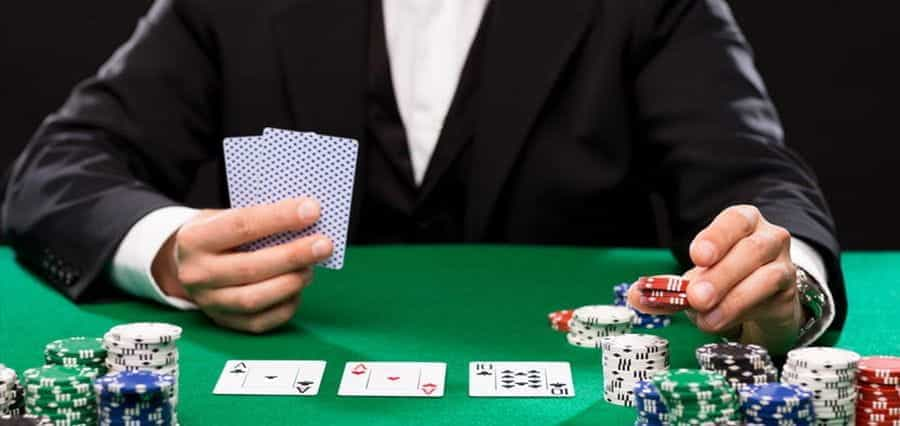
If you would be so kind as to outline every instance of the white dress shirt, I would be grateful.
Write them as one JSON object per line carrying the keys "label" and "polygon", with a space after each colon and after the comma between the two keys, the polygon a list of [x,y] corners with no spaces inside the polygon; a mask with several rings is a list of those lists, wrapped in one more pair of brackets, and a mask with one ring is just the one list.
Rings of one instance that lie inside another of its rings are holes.
{"label": "white dress shirt", "polygon": [[[421,184],[443,127],[444,121],[455,93],[464,66],[489,0],[383,0],[384,21],[387,46],[396,101],[406,132],[414,177],[417,184]],[[196,210],[183,207],[167,207],[152,212],[137,222],[125,236],[113,258],[111,272],[115,284],[128,293],[180,309],[194,309],[194,305],[187,301],[164,294],[157,285],[151,273],[152,263],[163,243],[183,224],[196,214]],[[802,267],[821,284],[827,294],[827,302],[833,306],[833,300],[825,282],[827,276],[822,258],[812,247],[798,239],[792,239],[791,256],[794,262]]]}

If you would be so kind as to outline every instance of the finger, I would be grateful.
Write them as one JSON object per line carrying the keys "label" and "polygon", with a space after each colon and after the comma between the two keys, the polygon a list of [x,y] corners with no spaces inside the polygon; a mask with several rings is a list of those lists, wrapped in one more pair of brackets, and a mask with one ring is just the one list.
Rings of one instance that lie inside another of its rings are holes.
{"label": "finger", "polygon": [[791,289],[795,272],[793,265],[788,262],[779,261],[770,263],[758,269],[730,290],[718,305],[709,312],[698,312],[696,319],[697,326],[703,330],[712,333],[720,333],[738,326],[744,322],[755,318],[755,311],[764,312],[779,307],[773,306],[769,303],[776,294]]}
{"label": "finger", "polygon": [[226,210],[201,220],[187,224],[179,230],[179,243],[191,249],[218,252],[236,247],[276,233],[304,229],[314,224],[321,214],[318,202],[309,198],[296,198],[281,201],[276,203]]}
{"label": "finger", "polygon": [[684,309],[676,309],[653,305],[643,303],[641,299],[641,293],[637,286],[632,285],[627,294],[628,303],[632,306],[645,314],[658,315],[671,315]]}
{"label": "finger", "polygon": [[194,300],[206,310],[229,314],[236,314],[251,315],[263,312],[294,298],[307,284],[311,280],[312,269],[290,273],[252,284],[219,288],[194,293]]}
{"label": "finger", "polygon": [[[316,235],[298,239],[288,243],[262,249],[257,251],[226,254],[210,258],[203,261],[203,270],[209,271],[208,286],[222,287],[262,281],[266,279],[310,267],[317,263],[331,257],[333,245],[330,239],[321,235]],[[191,268],[188,264],[182,268]]]}
{"label": "finger", "polygon": [[729,253],[720,261],[700,275],[687,289],[688,299],[692,308],[705,312],[715,307],[731,289],[760,267],[769,263],[776,259],[783,253],[787,253],[790,237],[789,233],[782,228],[770,225],[761,227],[754,233],[739,241]]}
{"label": "finger", "polygon": [[298,294],[293,298],[264,312],[253,314],[211,314],[210,316],[216,323],[225,327],[256,334],[260,334],[271,330],[290,321],[295,314],[300,302],[300,295]]}
{"label": "finger", "polygon": [[711,224],[697,235],[689,247],[689,253],[693,263],[698,266],[711,266],[717,262],[739,241],[745,237],[751,235],[756,229],[761,217],[757,208],[749,205],[740,205],[728,208],[718,215]]}

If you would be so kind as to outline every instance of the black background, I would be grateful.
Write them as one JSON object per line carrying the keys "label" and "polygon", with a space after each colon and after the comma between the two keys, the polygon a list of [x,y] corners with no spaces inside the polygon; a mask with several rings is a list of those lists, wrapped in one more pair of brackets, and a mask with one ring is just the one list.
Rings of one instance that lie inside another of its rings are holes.
{"label": "black background", "polygon": [[[900,209],[897,187],[900,182],[900,167],[896,167],[900,146],[893,128],[898,121],[900,90],[900,23],[900,2],[880,0],[796,0],[788,1],[732,0],[732,6],[756,52],[757,62],[784,121],[788,143],[814,167],[838,223],[840,241],[847,249],[900,249],[900,227],[894,225]],[[74,84],[93,73],[131,33],[137,21],[151,3],[145,0],[81,0],[76,2],[40,0],[4,3],[0,10],[0,163],[4,168],[14,159],[44,116],[59,107]],[[206,183],[200,182],[191,199],[194,206],[206,205]]]}

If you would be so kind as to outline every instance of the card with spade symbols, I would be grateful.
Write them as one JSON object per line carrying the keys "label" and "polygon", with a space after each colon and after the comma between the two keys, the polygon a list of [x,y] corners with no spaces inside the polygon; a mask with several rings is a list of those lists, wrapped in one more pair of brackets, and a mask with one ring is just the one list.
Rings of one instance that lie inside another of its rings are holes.
{"label": "card with spade symbols", "polygon": [[214,394],[231,395],[279,395],[312,396],[317,395],[326,365],[326,361],[302,361],[228,360],[225,365],[218,381],[213,391]]}
{"label": "card with spade symbols", "polygon": [[339,396],[382,396],[405,397],[442,397],[444,393],[446,370],[446,363],[410,362],[371,362],[351,361],[346,364],[338,392]]}
{"label": "card with spade symbols", "polygon": [[575,397],[575,391],[569,362],[514,362],[476,361],[469,364],[469,395],[473,397]]}

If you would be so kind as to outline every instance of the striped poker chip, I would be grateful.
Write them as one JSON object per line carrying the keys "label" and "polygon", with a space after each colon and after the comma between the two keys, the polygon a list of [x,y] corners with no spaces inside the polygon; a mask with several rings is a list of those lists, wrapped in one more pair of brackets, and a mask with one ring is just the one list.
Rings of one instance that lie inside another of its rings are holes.
{"label": "striped poker chip", "polygon": [[639,289],[656,290],[661,290],[673,292],[685,292],[690,284],[690,281],[674,275],[656,275],[658,276],[640,277],[636,283]]}

